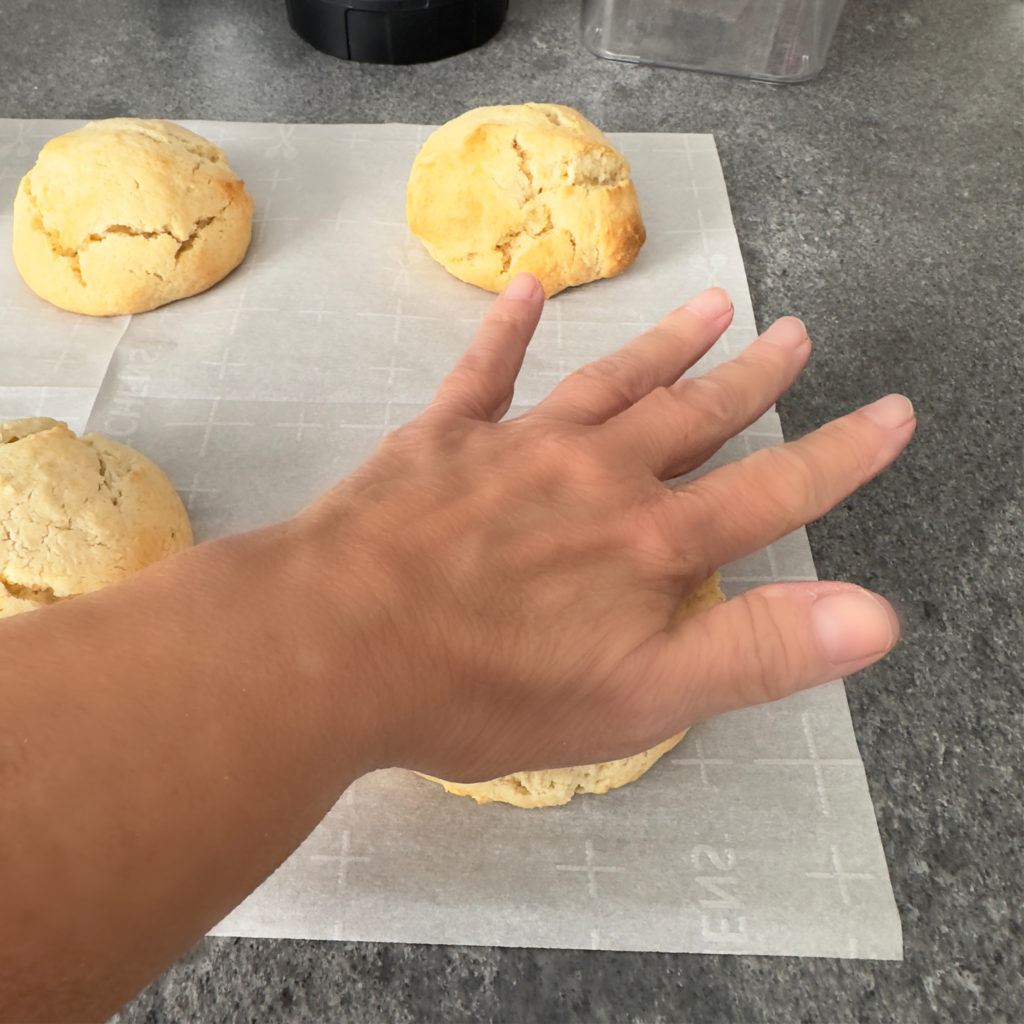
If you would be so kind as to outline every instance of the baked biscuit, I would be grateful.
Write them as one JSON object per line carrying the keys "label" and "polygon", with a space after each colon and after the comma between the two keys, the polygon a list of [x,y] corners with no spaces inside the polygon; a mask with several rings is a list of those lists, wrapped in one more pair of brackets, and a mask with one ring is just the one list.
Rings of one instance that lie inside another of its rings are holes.
{"label": "baked biscuit", "polygon": [[498,293],[522,270],[538,276],[548,297],[565,288],[620,273],[634,261],[646,237],[628,163],[595,126],[575,110],[561,105],[529,103],[522,105],[484,107],[471,110],[438,128],[426,141],[414,160],[407,186],[407,220],[411,230],[422,241],[433,258],[459,279]]}
{"label": "baked biscuit", "polygon": [[[602,794],[637,780],[661,757],[676,746],[685,735],[685,730],[654,747],[627,758],[589,765],[548,770],[517,772],[482,783],[455,783],[424,775],[430,781],[438,782],[450,793],[472,797],[477,803],[502,802],[525,808],[563,805],[579,793]],[[706,610],[725,600],[717,574],[706,581],[683,602],[673,617],[674,623]]]}
{"label": "baked biscuit", "polygon": [[46,418],[31,418],[0,423],[0,618],[101,588],[192,544],[192,532],[186,512],[167,476],[152,462],[131,448],[91,433],[78,438],[64,423]]}
{"label": "baked biscuit", "polygon": [[45,143],[31,171],[22,179],[13,206],[13,252],[15,264],[28,286],[45,300],[72,312],[96,315],[117,315],[143,312],[208,289],[240,263],[250,242],[253,204],[241,180],[232,172],[222,151],[199,136],[169,121],[117,118],[93,122]]}

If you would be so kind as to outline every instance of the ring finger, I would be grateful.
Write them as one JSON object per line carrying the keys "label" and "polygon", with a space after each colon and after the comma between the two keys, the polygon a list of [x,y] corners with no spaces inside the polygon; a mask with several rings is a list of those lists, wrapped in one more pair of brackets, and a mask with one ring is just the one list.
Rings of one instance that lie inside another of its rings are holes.
{"label": "ring finger", "polygon": [[533,413],[583,425],[603,423],[642,398],[653,389],[672,384],[712,346],[731,321],[733,306],[723,289],[711,288],[692,299],[620,349],[575,371],[559,383],[548,396],[535,406]]}
{"label": "ring finger", "polygon": [[759,418],[795,380],[807,361],[811,346],[803,323],[787,316],[775,322],[738,357],[720,365],[700,377],[684,379],[665,389],[656,389],[607,424],[609,440],[631,458],[638,458],[663,481],[687,472],[703,464],[724,442]]}

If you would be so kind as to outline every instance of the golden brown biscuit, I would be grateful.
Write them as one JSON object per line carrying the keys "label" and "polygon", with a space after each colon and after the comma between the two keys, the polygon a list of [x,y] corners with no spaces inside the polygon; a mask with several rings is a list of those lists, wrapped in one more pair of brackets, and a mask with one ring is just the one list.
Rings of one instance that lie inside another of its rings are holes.
{"label": "golden brown biscuit", "polygon": [[[424,775],[430,781],[438,782],[450,793],[472,797],[477,803],[502,802],[525,808],[531,808],[563,805],[579,793],[602,794],[637,780],[662,756],[677,745],[686,734],[685,730],[654,747],[627,758],[589,765],[549,770],[517,772],[482,783],[455,783]],[[674,623],[706,610],[725,600],[717,574],[695,590],[681,605],[673,617]]]}
{"label": "golden brown biscuit", "polygon": [[565,288],[620,273],[634,261],[646,237],[628,163],[597,128],[575,110],[561,105],[529,103],[521,105],[484,107],[471,110],[437,129],[426,141],[414,161],[407,186],[407,219],[411,230],[439,263],[461,280],[498,292],[518,273],[526,270],[538,277],[549,297]]}
{"label": "golden brown biscuit", "polygon": [[93,122],[45,143],[32,170],[23,178],[15,198],[13,216],[13,252],[15,263],[27,285],[42,298],[72,312],[96,315],[117,315],[143,312],[212,287],[242,261],[250,241],[253,203],[241,180],[232,171],[222,150],[171,121],[116,118]]}
{"label": "golden brown biscuit", "polygon": [[97,589],[121,579],[151,563],[192,545],[192,533],[188,517],[177,493],[162,470],[134,449],[91,433],[78,438],[64,423],[42,417],[0,423],[0,618]]}

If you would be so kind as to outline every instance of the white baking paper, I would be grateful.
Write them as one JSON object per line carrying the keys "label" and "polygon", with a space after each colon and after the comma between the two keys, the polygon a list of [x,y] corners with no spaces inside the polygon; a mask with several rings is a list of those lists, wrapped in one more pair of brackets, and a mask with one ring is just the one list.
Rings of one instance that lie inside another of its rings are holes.
{"label": "white baking paper", "polygon": [[129,322],[129,317],[98,318],[77,316],[40,301],[20,279],[11,256],[11,217],[14,196],[21,177],[30,170],[42,145],[55,135],[83,123],[0,119],[0,421],[29,416],[49,416],[66,421],[76,432],[83,429],[113,351]]}
{"label": "white baking paper", "polygon": [[[223,935],[635,950],[747,953],[901,959],[900,924],[841,681],[775,704],[731,714],[699,726],[639,782],[601,797],[579,796],[564,808],[525,811],[502,805],[477,806],[402,770],[381,771],[356,782],[294,856],[213,931]],[[186,502],[199,540],[288,517],[368,455],[381,435],[420,411],[466,344],[492,296],[452,278],[429,258],[404,225],[404,186],[412,157],[430,129],[419,126],[323,126],[186,122],[225,149],[257,202],[254,241],[244,265],[208,293],[129,320],[96,321],[54,311],[23,288],[5,254],[0,261],[1,417],[77,408],[116,345],[88,427],[139,447],[166,469]],[[734,324],[699,369],[735,354],[755,336],[754,317],[714,139],[707,135],[627,134],[612,137],[631,161],[649,237],[634,267],[618,278],[562,293],[549,302],[524,366],[513,413],[541,398],[562,375],[615,348],[708,284],[725,285],[737,305]],[[734,594],[765,581],[815,578],[805,534],[802,530],[724,571],[725,589]],[[11,192],[42,141],[74,123],[0,121],[0,182]],[[780,422],[772,411],[715,457],[719,463],[781,440]]]}

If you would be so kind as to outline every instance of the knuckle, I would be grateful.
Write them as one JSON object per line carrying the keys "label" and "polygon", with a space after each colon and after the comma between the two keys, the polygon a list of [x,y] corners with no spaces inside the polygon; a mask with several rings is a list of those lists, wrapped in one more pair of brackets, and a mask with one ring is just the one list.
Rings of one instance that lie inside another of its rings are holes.
{"label": "knuckle", "polygon": [[828,428],[828,435],[838,456],[837,465],[845,464],[857,481],[868,480],[874,473],[876,452],[866,441],[864,433],[857,422],[852,417],[845,417],[831,423]]}
{"label": "knuckle", "polygon": [[464,377],[476,378],[494,375],[507,376],[511,369],[509,356],[505,348],[490,338],[482,338],[467,348],[456,365],[462,370]]}
{"label": "knuckle", "polygon": [[607,396],[611,396],[619,408],[625,408],[631,405],[650,388],[652,383],[644,365],[631,356],[618,352],[605,357],[599,361],[582,366],[572,375],[577,381],[595,385]]}
{"label": "knuckle", "polygon": [[458,375],[463,378],[487,371],[494,361],[494,351],[489,345],[478,343],[467,348],[460,358],[452,372],[452,376]]}
{"label": "knuckle", "polygon": [[582,432],[561,427],[557,430],[547,431],[529,441],[522,453],[523,471],[532,479],[538,481],[544,490],[570,492],[591,491],[609,478],[607,458],[591,444],[586,443]]}
{"label": "knuckle", "polygon": [[669,388],[661,384],[652,388],[644,397],[645,410],[657,422],[664,422],[674,417],[678,409],[678,401]]}
{"label": "knuckle", "polygon": [[800,662],[793,649],[793,640],[770,610],[764,606],[764,599],[753,595],[746,595],[739,600],[746,615],[748,634],[752,640],[751,655],[742,681],[744,700],[751,705],[778,701],[793,691]]}
{"label": "knuckle", "polygon": [[481,336],[493,333],[502,334],[523,329],[529,318],[529,314],[520,303],[512,303],[498,302],[493,305],[486,315],[477,336]]}
{"label": "knuckle", "polygon": [[697,378],[688,382],[687,393],[688,405],[695,408],[706,430],[712,433],[732,432],[738,409],[741,405],[738,395],[733,387],[724,380],[710,380],[706,378]]}
{"label": "knuckle", "polygon": [[378,456],[393,462],[398,461],[404,461],[411,447],[415,445],[416,441],[412,435],[417,432],[411,423],[397,428],[381,437],[377,443],[376,452]]}
{"label": "knuckle", "polygon": [[808,512],[819,508],[821,503],[821,471],[798,450],[790,446],[782,445],[762,452],[767,464],[769,478],[781,483],[765,494],[765,499],[773,498],[772,504],[779,518],[785,522],[803,522]]}
{"label": "knuckle", "polygon": [[377,453],[390,459],[403,462],[416,459],[428,453],[449,447],[454,443],[452,424],[447,418],[425,412],[415,419],[392,430],[380,439],[377,446]]}

